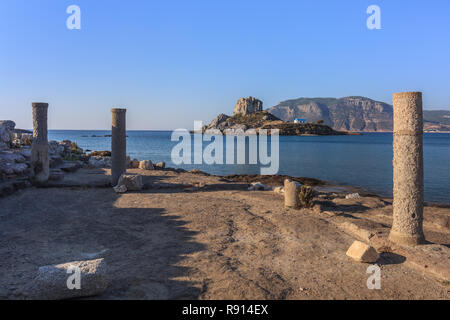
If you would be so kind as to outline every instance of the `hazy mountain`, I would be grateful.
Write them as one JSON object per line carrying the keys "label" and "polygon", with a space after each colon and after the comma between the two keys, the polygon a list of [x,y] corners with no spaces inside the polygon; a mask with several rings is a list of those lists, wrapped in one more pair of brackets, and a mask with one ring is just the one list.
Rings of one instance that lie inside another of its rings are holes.
{"label": "hazy mountain", "polygon": [[424,119],[425,121],[424,125],[424,129],[427,131],[450,131],[450,110],[425,110],[424,113]]}
{"label": "hazy mountain", "polygon": [[347,97],[339,99],[331,98],[303,98],[284,101],[267,110],[284,121],[292,121],[296,118],[306,118],[308,122],[314,122],[320,120],[331,127],[336,130],[355,131],[391,131],[393,122],[393,109],[391,105],[381,102],[376,101],[363,97]]}
{"label": "hazy mountain", "polygon": [[[273,107],[266,110],[284,121],[292,121],[296,118],[305,118],[309,122],[315,122],[319,120],[323,120],[325,124],[336,130],[376,132],[392,131],[393,125],[393,109],[392,105],[382,102],[376,101],[365,97],[354,96],[337,99],[335,98],[302,98],[284,101]],[[424,111],[425,130],[450,130],[450,111]]]}

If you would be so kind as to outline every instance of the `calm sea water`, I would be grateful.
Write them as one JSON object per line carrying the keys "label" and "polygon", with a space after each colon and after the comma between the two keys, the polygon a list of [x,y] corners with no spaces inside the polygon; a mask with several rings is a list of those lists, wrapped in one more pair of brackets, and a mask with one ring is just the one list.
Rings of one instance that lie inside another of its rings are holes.
{"label": "calm sea water", "polygon": [[[392,133],[368,133],[360,136],[289,137],[280,137],[280,159],[279,174],[317,178],[336,183],[361,187],[370,192],[385,196],[392,196]],[[189,170],[195,168],[213,174],[223,175],[232,174],[260,174],[260,168],[256,165],[174,165],[171,160],[171,149],[178,143],[170,141],[171,131],[127,131],[127,153],[133,158],[144,160],[148,159],[154,162],[165,161],[168,167],[181,167]],[[450,203],[450,134],[433,134],[424,134],[425,180],[425,201]],[[66,139],[74,141],[83,149],[98,150],[110,150],[111,139],[105,136],[111,131],[83,131],[51,130],[48,137],[52,140],[62,140]],[[204,147],[209,143],[204,141]]]}

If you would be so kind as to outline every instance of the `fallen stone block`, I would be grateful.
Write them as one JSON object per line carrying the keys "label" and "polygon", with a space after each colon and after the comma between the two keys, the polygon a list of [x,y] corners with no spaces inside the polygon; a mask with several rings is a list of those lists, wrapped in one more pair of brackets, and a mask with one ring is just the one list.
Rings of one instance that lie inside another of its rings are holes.
{"label": "fallen stone block", "polygon": [[359,262],[370,263],[374,263],[379,259],[379,255],[377,251],[372,247],[362,242],[358,241],[354,241],[353,243],[348,250],[346,254],[346,255],[350,257],[354,260]]}
{"label": "fallen stone block", "polygon": [[262,191],[266,190],[267,187],[263,184],[259,182],[254,182],[256,183],[252,183],[252,185],[247,189],[250,191]]}
{"label": "fallen stone block", "polygon": [[277,187],[273,189],[274,193],[279,194],[283,194],[284,192],[284,188],[280,186],[281,187]]}
{"label": "fallen stone block", "polygon": [[130,168],[139,168],[139,165],[140,163],[138,159],[133,159],[130,164]]}
{"label": "fallen stone block", "polygon": [[110,168],[111,166],[111,159],[110,157],[92,156],[91,156],[88,161],[88,166],[92,168]]}
{"label": "fallen stone block", "polygon": [[142,190],[143,184],[141,175],[135,174],[124,173],[119,178],[117,186],[122,186],[122,185],[126,186],[127,190],[130,191],[137,191]]}
{"label": "fallen stone block", "polygon": [[43,266],[38,269],[37,275],[30,285],[24,291],[24,295],[32,299],[52,300],[56,300],[94,296],[102,294],[108,286],[108,281],[106,269],[106,265],[103,258],[89,261],[78,261],[55,265]]}
{"label": "fallen stone block", "polygon": [[159,169],[164,169],[166,165],[166,163],[164,162],[159,162],[155,164],[155,167]]}
{"label": "fallen stone block", "polygon": [[154,167],[152,161],[148,160],[142,160],[144,161],[140,161],[139,165],[139,169],[148,170],[154,170]]}
{"label": "fallen stone block", "polygon": [[126,193],[128,191],[126,186],[124,185],[119,185],[114,187],[113,186],[113,190],[117,193],[120,194]]}
{"label": "fallen stone block", "polygon": [[62,171],[71,173],[76,171],[82,167],[82,166],[79,162],[75,161],[64,161],[64,163],[58,168],[62,170]]}

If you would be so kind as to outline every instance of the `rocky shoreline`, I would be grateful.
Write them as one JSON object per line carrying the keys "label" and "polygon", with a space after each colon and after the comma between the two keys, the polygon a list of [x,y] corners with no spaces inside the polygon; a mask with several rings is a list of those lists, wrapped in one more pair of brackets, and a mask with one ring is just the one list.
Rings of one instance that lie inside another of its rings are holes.
{"label": "rocky shoreline", "polygon": [[[18,190],[37,185],[33,178],[31,160],[32,132],[24,130],[16,129],[14,121],[2,121],[0,125],[1,138],[0,163],[0,197],[10,195]],[[111,151],[93,151],[87,152],[79,147],[76,143],[69,140],[57,141],[48,141],[49,149],[49,160],[50,172],[48,186],[53,187],[60,185],[64,186],[65,175],[73,173],[80,169],[111,169]],[[328,184],[324,181],[303,177],[291,177],[283,175],[229,175],[220,177],[223,181],[246,183],[249,188],[256,185],[266,188],[281,186],[286,178],[299,183],[312,186],[323,186]],[[164,162],[154,163],[150,160],[144,160],[132,159],[127,156],[127,169],[162,170],[183,173],[188,172],[181,168],[167,168]],[[194,168],[189,173],[207,176],[214,176]],[[97,185],[104,187],[112,187],[108,182]],[[128,191],[123,189],[115,189],[118,194]],[[40,183],[39,187],[46,187],[45,184]]]}

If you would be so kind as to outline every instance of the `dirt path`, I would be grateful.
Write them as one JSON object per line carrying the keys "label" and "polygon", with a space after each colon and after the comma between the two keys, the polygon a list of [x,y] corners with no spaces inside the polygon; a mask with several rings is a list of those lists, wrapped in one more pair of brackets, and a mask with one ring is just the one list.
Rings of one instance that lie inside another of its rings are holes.
{"label": "dirt path", "polygon": [[[252,192],[246,191],[246,184],[228,183],[216,177],[166,171],[142,171],[150,188],[142,192],[117,195],[109,188],[69,188],[27,189],[9,197],[0,199],[0,298],[23,299],[22,288],[32,279],[39,266],[86,259],[98,256],[106,259],[112,284],[100,299],[448,299],[448,290],[444,285],[409,268],[396,255],[383,253],[379,263],[382,270],[382,290],[367,290],[367,265],[353,262],[344,253],[355,239],[337,227],[326,215],[316,214],[311,210],[296,211],[283,209],[283,197],[270,191]],[[389,224],[389,203],[381,202],[383,207],[351,212],[360,221],[363,212],[372,210],[370,223]],[[429,229],[436,240],[448,246],[448,229]],[[199,190],[190,188],[194,184],[207,185]],[[440,216],[449,214],[450,209],[438,209],[444,211]]]}

